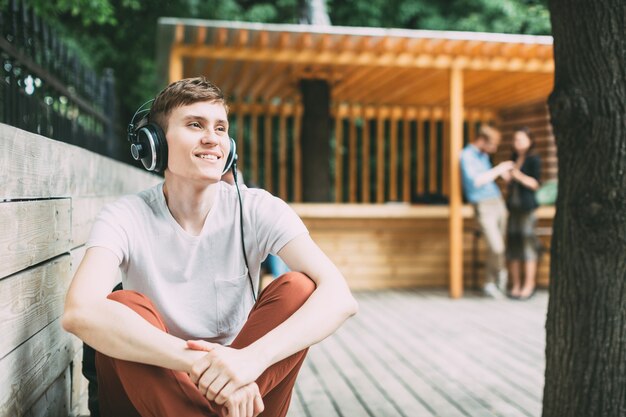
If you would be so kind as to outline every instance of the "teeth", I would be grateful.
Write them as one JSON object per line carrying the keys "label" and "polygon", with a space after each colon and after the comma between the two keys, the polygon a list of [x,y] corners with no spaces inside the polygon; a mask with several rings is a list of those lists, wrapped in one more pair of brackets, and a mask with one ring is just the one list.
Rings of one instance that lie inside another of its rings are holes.
{"label": "teeth", "polygon": [[209,154],[201,154],[203,155],[198,155],[200,158],[205,159],[213,160],[217,160],[219,158],[215,155]]}

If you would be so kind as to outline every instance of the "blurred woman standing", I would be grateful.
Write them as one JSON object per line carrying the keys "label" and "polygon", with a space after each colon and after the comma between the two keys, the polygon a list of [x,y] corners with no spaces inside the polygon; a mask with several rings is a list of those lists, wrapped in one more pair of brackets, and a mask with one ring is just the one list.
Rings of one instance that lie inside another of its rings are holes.
{"label": "blurred woman standing", "polygon": [[[535,232],[536,219],[535,210],[538,206],[535,196],[535,191],[540,187],[541,164],[540,157],[533,152],[534,143],[528,128],[521,128],[514,132],[512,160],[515,164],[509,179],[507,205],[509,212],[507,231],[507,246],[506,253],[509,266],[509,275],[511,286],[510,297],[518,299],[527,299],[534,295],[536,284],[536,277],[538,253],[538,244]],[[522,280],[522,264],[524,275]]]}

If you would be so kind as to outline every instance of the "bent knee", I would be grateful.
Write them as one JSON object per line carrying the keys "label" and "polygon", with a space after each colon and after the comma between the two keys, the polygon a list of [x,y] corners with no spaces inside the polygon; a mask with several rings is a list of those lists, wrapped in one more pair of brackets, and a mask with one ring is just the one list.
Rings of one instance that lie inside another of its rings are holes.
{"label": "bent knee", "polygon": [[282,291],[286,292],[290,298],[299,298],[306,301],[316,288],[314,281],[309,278],[305,273],[291,271],[284,274],[275,281],[280,286]]}

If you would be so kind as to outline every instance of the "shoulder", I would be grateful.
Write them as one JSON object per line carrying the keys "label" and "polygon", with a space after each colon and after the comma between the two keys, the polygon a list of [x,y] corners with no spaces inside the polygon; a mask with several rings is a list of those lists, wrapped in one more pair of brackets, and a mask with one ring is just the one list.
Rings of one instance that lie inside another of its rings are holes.
{"label": "shoulder", "polygon": [[100,213],[104,215],[109,214],[122,221],[128,218],[133,217],[141,213],[152,212],[157,204],[158,198],[158,193],[161,189],[161,184],[157,185],[135,194],[124,195],[116,200],[105,205]]}

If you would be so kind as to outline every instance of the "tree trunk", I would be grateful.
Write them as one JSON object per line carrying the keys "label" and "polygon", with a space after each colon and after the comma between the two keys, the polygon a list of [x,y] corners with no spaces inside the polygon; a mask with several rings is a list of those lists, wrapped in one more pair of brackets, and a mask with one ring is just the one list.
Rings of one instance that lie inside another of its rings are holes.
{"label": "tree trunk", "polygon": [[301,129],[302,179],[303,202],[329,202],[331,198],[330,153],[330,117],[330,86],[326,80],[306,79],[300,81],[300,87],[302,95],[303,113]]}
{"label": "tree trunk", "polygon": [[553,236],[549,307],[546,328],[547,343],[543,417],[609,417],[626,416],[626,57],[626,8],[624,0],[580,1],[552,0],[550,6],[554,42],[555,86],[548,102],[558,148],[559,190]]}

